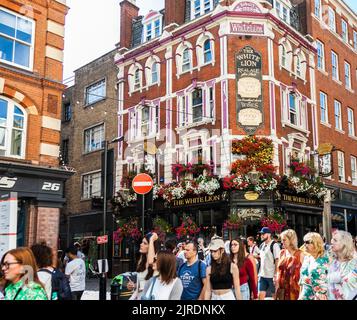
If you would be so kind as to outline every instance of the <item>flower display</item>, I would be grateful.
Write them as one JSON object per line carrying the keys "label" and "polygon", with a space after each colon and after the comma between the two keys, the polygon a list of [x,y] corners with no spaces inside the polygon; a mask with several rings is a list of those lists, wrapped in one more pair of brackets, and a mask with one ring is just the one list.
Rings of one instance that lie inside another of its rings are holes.
{"label": "flower display", "polygon": [[114,211],[116,211],[124,208],[128,206],[137,200],[137,195],[136,193],[132,191],[127,191],[129,192],[117,192],[116,194],[111,201],[113,208]]}
{"label": "flower display", "polygon": [[122,223],[117,230],[117,231],[113,232],[113,238],[115,243],[117,244],[123,241],[124,238],[129,238],[134,240],[137,241],[142,237],[142,235],[138,227],[138,223],[137,219],[132,219],[128,222]]}
{"label": "flower display", "polygon": [[277,212],[274,212],[266,216],[261,219],[261,226],[263,227],[267,227],[274,233],[281,233],[284,227],[288,225],[287,224],[283,217],[281,213]]}
{"label": "flower display", "polygon": [[191,173],[195,175],[201,175],[206,171],[209,175],[212,171],[213,165],[213,163],[209,164],[200,163],[194,164],[189,163],[186,165],[177,163],[172,165],[172,173],[174,178],[176,179],[183,174],[187,173]]}
{"label": "flower display", "polygon": [[153,220],[153,232],[156,232],[158,235],[159,239],[163,242],[165,241],[166,235],[172,231],[172,226],[165,220],[161,218],[158,217]]}
{"label": "flower display", "polygon": [[184,215],[182,219],[181,217],[182,222],[180,226],[176,228],[176,236],[178,239],[186,237],[193,237],[200,232],[200,229],[190,216],[188,216]]}
{"label": "flower display", "polygon": [[234,213],[230,213],[227,220],[224,221],[223,228],[225,230],[238,230],[242,225],[242,221],[238,214],[235,211]]}

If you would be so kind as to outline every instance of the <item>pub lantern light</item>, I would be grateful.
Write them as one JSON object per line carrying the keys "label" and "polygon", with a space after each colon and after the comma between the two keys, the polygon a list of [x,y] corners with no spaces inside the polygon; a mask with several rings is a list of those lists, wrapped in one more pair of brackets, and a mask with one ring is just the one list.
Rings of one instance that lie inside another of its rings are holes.
{"label": "pub lantern light", "polygon": [[251,183],[254,185],[258,184],[261,173],[258,171],[257,171],[255,166],[253,166],[253,170],[247,173],[248,175],[248,177]]}

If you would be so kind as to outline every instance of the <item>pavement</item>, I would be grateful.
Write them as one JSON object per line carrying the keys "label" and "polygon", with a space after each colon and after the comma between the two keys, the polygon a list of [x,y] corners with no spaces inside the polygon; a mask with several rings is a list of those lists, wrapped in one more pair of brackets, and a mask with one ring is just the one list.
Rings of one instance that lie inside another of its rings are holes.
{"label": "pavement", "polygon": [[[99,300],[99,279],[87,279],[86,282],[86,289],[83,294],[81,300]],[[112,279],[108,279],[107,282],[107,300],[109,300],[111,299],[110,292],[111,286],[110,288],[111,280]]]}

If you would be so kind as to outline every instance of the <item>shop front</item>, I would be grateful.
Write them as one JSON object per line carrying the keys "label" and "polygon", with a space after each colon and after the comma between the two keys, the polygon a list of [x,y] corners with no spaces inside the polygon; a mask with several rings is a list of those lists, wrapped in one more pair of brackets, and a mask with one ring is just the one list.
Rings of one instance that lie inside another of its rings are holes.
{"label": "shop front", "polygon": [[57,249],[58,245],[59,229],[60,210],[65,202],[64,193],[64,182],[74,173],[58,169],[35,166],[19,163],[11,163],[0,161],[0,180],[1,212],[1,228],[0,232],[2,252],[11,248],[21,246],[28,246],[39,241],[45,241],[53,248]]}

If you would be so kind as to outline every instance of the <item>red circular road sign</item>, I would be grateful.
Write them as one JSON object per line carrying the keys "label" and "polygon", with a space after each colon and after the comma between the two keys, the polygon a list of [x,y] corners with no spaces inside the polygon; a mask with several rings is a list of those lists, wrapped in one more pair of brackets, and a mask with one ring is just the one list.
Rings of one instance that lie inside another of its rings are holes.
{"label": "red circular road sign", "polygon": [[143,174],[139,174],[133,179],[132,184],[133,189],[137,194],[144,195],[148,193],[152,190],[153,186],[153,180],[148,174],[142,173]]}

